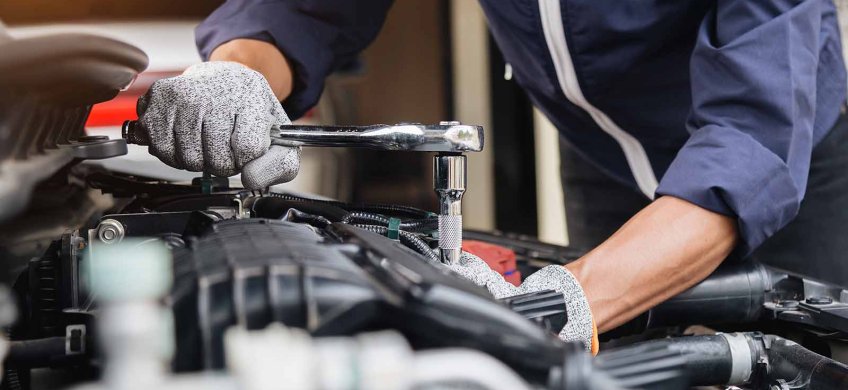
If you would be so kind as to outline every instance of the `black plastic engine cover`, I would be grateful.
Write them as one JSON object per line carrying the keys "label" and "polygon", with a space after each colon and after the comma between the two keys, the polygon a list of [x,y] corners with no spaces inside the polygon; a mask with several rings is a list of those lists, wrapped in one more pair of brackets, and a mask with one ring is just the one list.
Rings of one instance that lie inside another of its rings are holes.
{"label": "black plastic engine cover", "polygon": [[363,271],[333,245],[317,245],[327,240],[307,225],[268,220],[222,221],[212,226],[211,232],[190,243],[190,249],[177,249],[174,253],[175,283],[171,299],[176,321],[177,354],[174,361],[176,370],[194,370],[204,368],[220,368],[224,366],[222,340],[223,332],[232,325],[240,325],[250,329],[262,329],[272,321],[306,329],[318,334],[349,334],[365,328],[381,301]]}
{"label": "black plastic engine cover", "polygon": [[350,335],[369,330],[393,329],[405,335],[414,348],[445,347],[468,347],[486,352],[525,372],[543,374],[562,361],[562,345],[554,335],[495,300],[482,289],[454,275],[393,240],[349,225],[337,223],[322,231],[309,225],[277,220],[251,219],[223,221],[213,224],[208,232],[195,239],[189,239],[187,248],[174,249],[175,286],[169,300],[175,315],[177,346],[174,368],[180,371],[221,368],[224,364],[223,334],[228,327],[235,325],[258,330],[273,322],[306,329],[315,336]]}

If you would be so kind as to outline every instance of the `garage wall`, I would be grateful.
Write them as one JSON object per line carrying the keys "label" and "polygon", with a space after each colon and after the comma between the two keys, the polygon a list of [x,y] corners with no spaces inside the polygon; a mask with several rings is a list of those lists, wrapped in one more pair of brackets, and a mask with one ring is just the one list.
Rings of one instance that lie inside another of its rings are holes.
{"label": "garage wall", "polygon": [[494,169],[493,136],[492,132],[488,60],[489,56],[488,29],[482,10],[476,0],[452,0],[450,5],[453,84],[454,118],[464,123],[480,125],[484,127],[486,148],[481,153],[468,153],[468,165],[469,187],[463,201],[463,216],[464,226],[469,229],[492,230],[495,226],[495,188],[493,179]]}
{"label": "garage wall", "polygon": [[153,18],[203,18],[225,1],[221,0],[68,0],[64,1],[50,0],[2,0],[0,4],[0,17],[6,23],[11,25],[18,24],[47,23],[88,20],[144,19]]}
{"label": "garage wall", "polygon": [[[362,54],[358,65],[330,78],[323,98],[328,104],[320,107],[331,110],[332,122],[342,124],[390,124],[402,122],[437,123],[442,120],[449,120],[450,100],[449,70],[447,66],[449,55],[446,13],[448,1],[418,0],[404,0],[394,2],[379,36]],[[432,156],[428,153],[386,152],[350,150],[350,171],[352,189],[348,200],[361,202],[403,204],[433,210],[436,206],[436,199],[432,186]]]}

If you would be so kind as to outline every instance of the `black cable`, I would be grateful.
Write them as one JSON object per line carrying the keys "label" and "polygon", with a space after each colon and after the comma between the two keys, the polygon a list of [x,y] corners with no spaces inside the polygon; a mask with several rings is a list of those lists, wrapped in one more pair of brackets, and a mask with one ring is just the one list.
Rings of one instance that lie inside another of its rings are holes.
{"label": "black cable", "polygon": [[[420,238],[416,235],[412,233],[400,230],[399,233],[400,242],[418,253],[423,255],[433,262],[440,262],[439,256]],[[353,226],[379,234],[384,235],[388,234],[388,228],[383,226],[362,224],[357,224]]]}
{"label": "black cable", "polygon": [[438,218],[428,218],[424,219],[411,220],[405,221],[400,224],[400,228],[405,231],[414,232],[425,232],[434,231],[438,230]]}
{"label": "black cable", "polygon": [[[352,212],[341,222],[352,224],[362,224],[373,225],[388,226],[389,222],[389,218],[385,216],[377,214],[361,212]],[[426,232],[438,230],[438,218],[430,218],[403,220],[398,227],[402,230],[410,232]]]}
{"label": "black cable", "polygon": [[208,210],[202,210],[198,211],[200,212],[207,215],[211,214],[212,216],[216,217],[220,220],[224,220],[227,219],[223,217],[223,215],[215,211],[206,209]]}
{"label": "black cable", "polygon": [[[378,205],[351,205],[341,202],[309,199],[285,194],[269,193],[270,197],[280,198],[284,200],[294,201],[311,202],[337,207],[342,209],[353,208],[361,208],[382,209],[395,212],[399,211],[425,214],[425,218],[403,221],[400,225],[399,236],[401,243],[432,260],[436,262],[440,262],[439,256],[420,238],[411,231],[418,232],[438,229],[438,218],[432,218],[429,212],[402,206]],[[341,221],[385,236],[388,232],[389,218],[373,212],[351,211]],[[290,207],[288,212],[280,218],[284,220],[307,223],[320,227],[326,227],[332,222],[323,216],[306,213]]]}
{"label": "black cable", "polygon": [[342,222],[344,223],[353,224],[376,225],[387,226],[390,222],[389,218],[381,215],[371,213],[359,212],[355,211],[349,213]]}
{"label": "black cable", "polygon": [[317,227],[324,228],[333,223],[323,216],[306,213],[291,207],[281,219],[281,220],[295,222],[306,223]]}
{"label": "black cable", "polygon": [[432,213],[414,207],[393,205],[377,204],[355,204],[329,200],[323,200],[307,198],[288,194],[276,193],[269,193],[268,196],[281,198],[296,201],[306,201],[331,205],[350,211],[359,211],[371,213],[382,214],[397,215],[406,218],[427,218],[432,217]]}

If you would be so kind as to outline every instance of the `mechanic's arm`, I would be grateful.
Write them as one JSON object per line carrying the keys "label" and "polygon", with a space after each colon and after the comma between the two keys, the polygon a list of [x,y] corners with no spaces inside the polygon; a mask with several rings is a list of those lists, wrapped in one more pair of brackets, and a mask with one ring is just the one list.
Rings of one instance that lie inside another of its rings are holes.
{"label": "mechanic's arm", "polygon": [[197,28],[196,38],[202,57],[209,61],[191,66],[182,75],[156,81],[137,104],[138,124],[150,136],[149,152],[172,167],[226,177],[240,173],[244,188],[259,189],[292,180],[299,170],[300,148],[271,145],[269,128],[276,124],[285,124],[302,115],[317,102],[323,88],[324,78],[340,66],[346,64],[376,36],[391,4],[390,0],[373,0],[365,4],[343,0],[229,0],[216,10]]}
{"label": "mechanic's arm", "polygon": [[581,284],[589,302],[595,322],[600,332],[604,332],[622,324],[664,301],[682,292],[705,278],[724,260],[734,247],[738,236],[735,219],[700,207],[687,201],[669,196],[665,196],[658,199],[635,216],[605,242],[583,257],[567,266]]}
{"label": "mechanic's arm", "polygon": [[196,30],[196,41],[202,57],[211,61],[227,60],[242,63],[264,75],[268,81],[275,95],[281,100],[285,112],[293,119],[299,118],[316,104],[323,90],[326,77],[339,68],[350,63],[357,55],[375,39],[393,2],[389,0],[352,1],[346,0],[230,0],[225,2],[208,17]]}
{"label": "mechanic's arm", "polygon": [[219,46],[213,50],[209,57],[209,61],[230,61],[240,63],[260,73],[265,77],[278,100],[283,101],[291,94],[293,86],[293,73],[289,62],[275,45],[264,41],[252,39],[234,39]]}
{"label": "mechanic's arm", "polygon": [[819,62],[840,60],[833,58],[820,58],[821,47],[835,44],[833,52],[838,53],[838,34],[822,34],[823,18],[834,18],[833,2],[814,0],[776,0],[770,1],[720,0],[702,24],[690,64],[693,104],[688,126],[693,133],[665,174],[657,190],[658,199],[634,217],[609,239],[577,262],[568,266],[583,287],[599,331],[610,330],[708,276],[737,243],[743,253],[749,253],[796,216],[805,191],[813,143],[813,126],[831,127],[839,112],[839,107],[816,107],[817,96],[843,96],[844,80],[817,84]]}

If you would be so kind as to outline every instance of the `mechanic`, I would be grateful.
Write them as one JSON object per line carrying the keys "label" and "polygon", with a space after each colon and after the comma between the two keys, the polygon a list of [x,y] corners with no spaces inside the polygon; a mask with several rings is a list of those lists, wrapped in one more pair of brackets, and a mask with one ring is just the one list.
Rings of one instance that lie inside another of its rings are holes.
{"label": "mechanic", "polygon": [[[513,287],[477,258],[467,255],[453,269],[499,296],[555,288],[567,297],[569,322],[561,338],[582,341],[597,352],[597,332],[609,331],[704,279],[731,253],[759,256],[777,264],[786,259],[833,258],[848,251],[848,240],[838,238],[848,218],[848,123],[841,114],[847,85],[833,0],[650,0],[634,2],[615,0],[481,0],[494,38],[513,69],[515,80],[561,132],[568,222],[572,245],[596,248],[568,266],[549,266],[528,277],[520,287]],[[391,5],[391,0],[231,0],[222,5],[197,30],[197,43],[206,62],[189,68],[183,75],[155,83],[139,103],[140,122],[151,135],[150,151],[172,167],[229,176],[241,171],[244,186],[257,189],[292,179],[297,173],[300,150],[269,145],[268,126],[301,116],[318,101],[327,75],[351,61],[375,38]]]}

